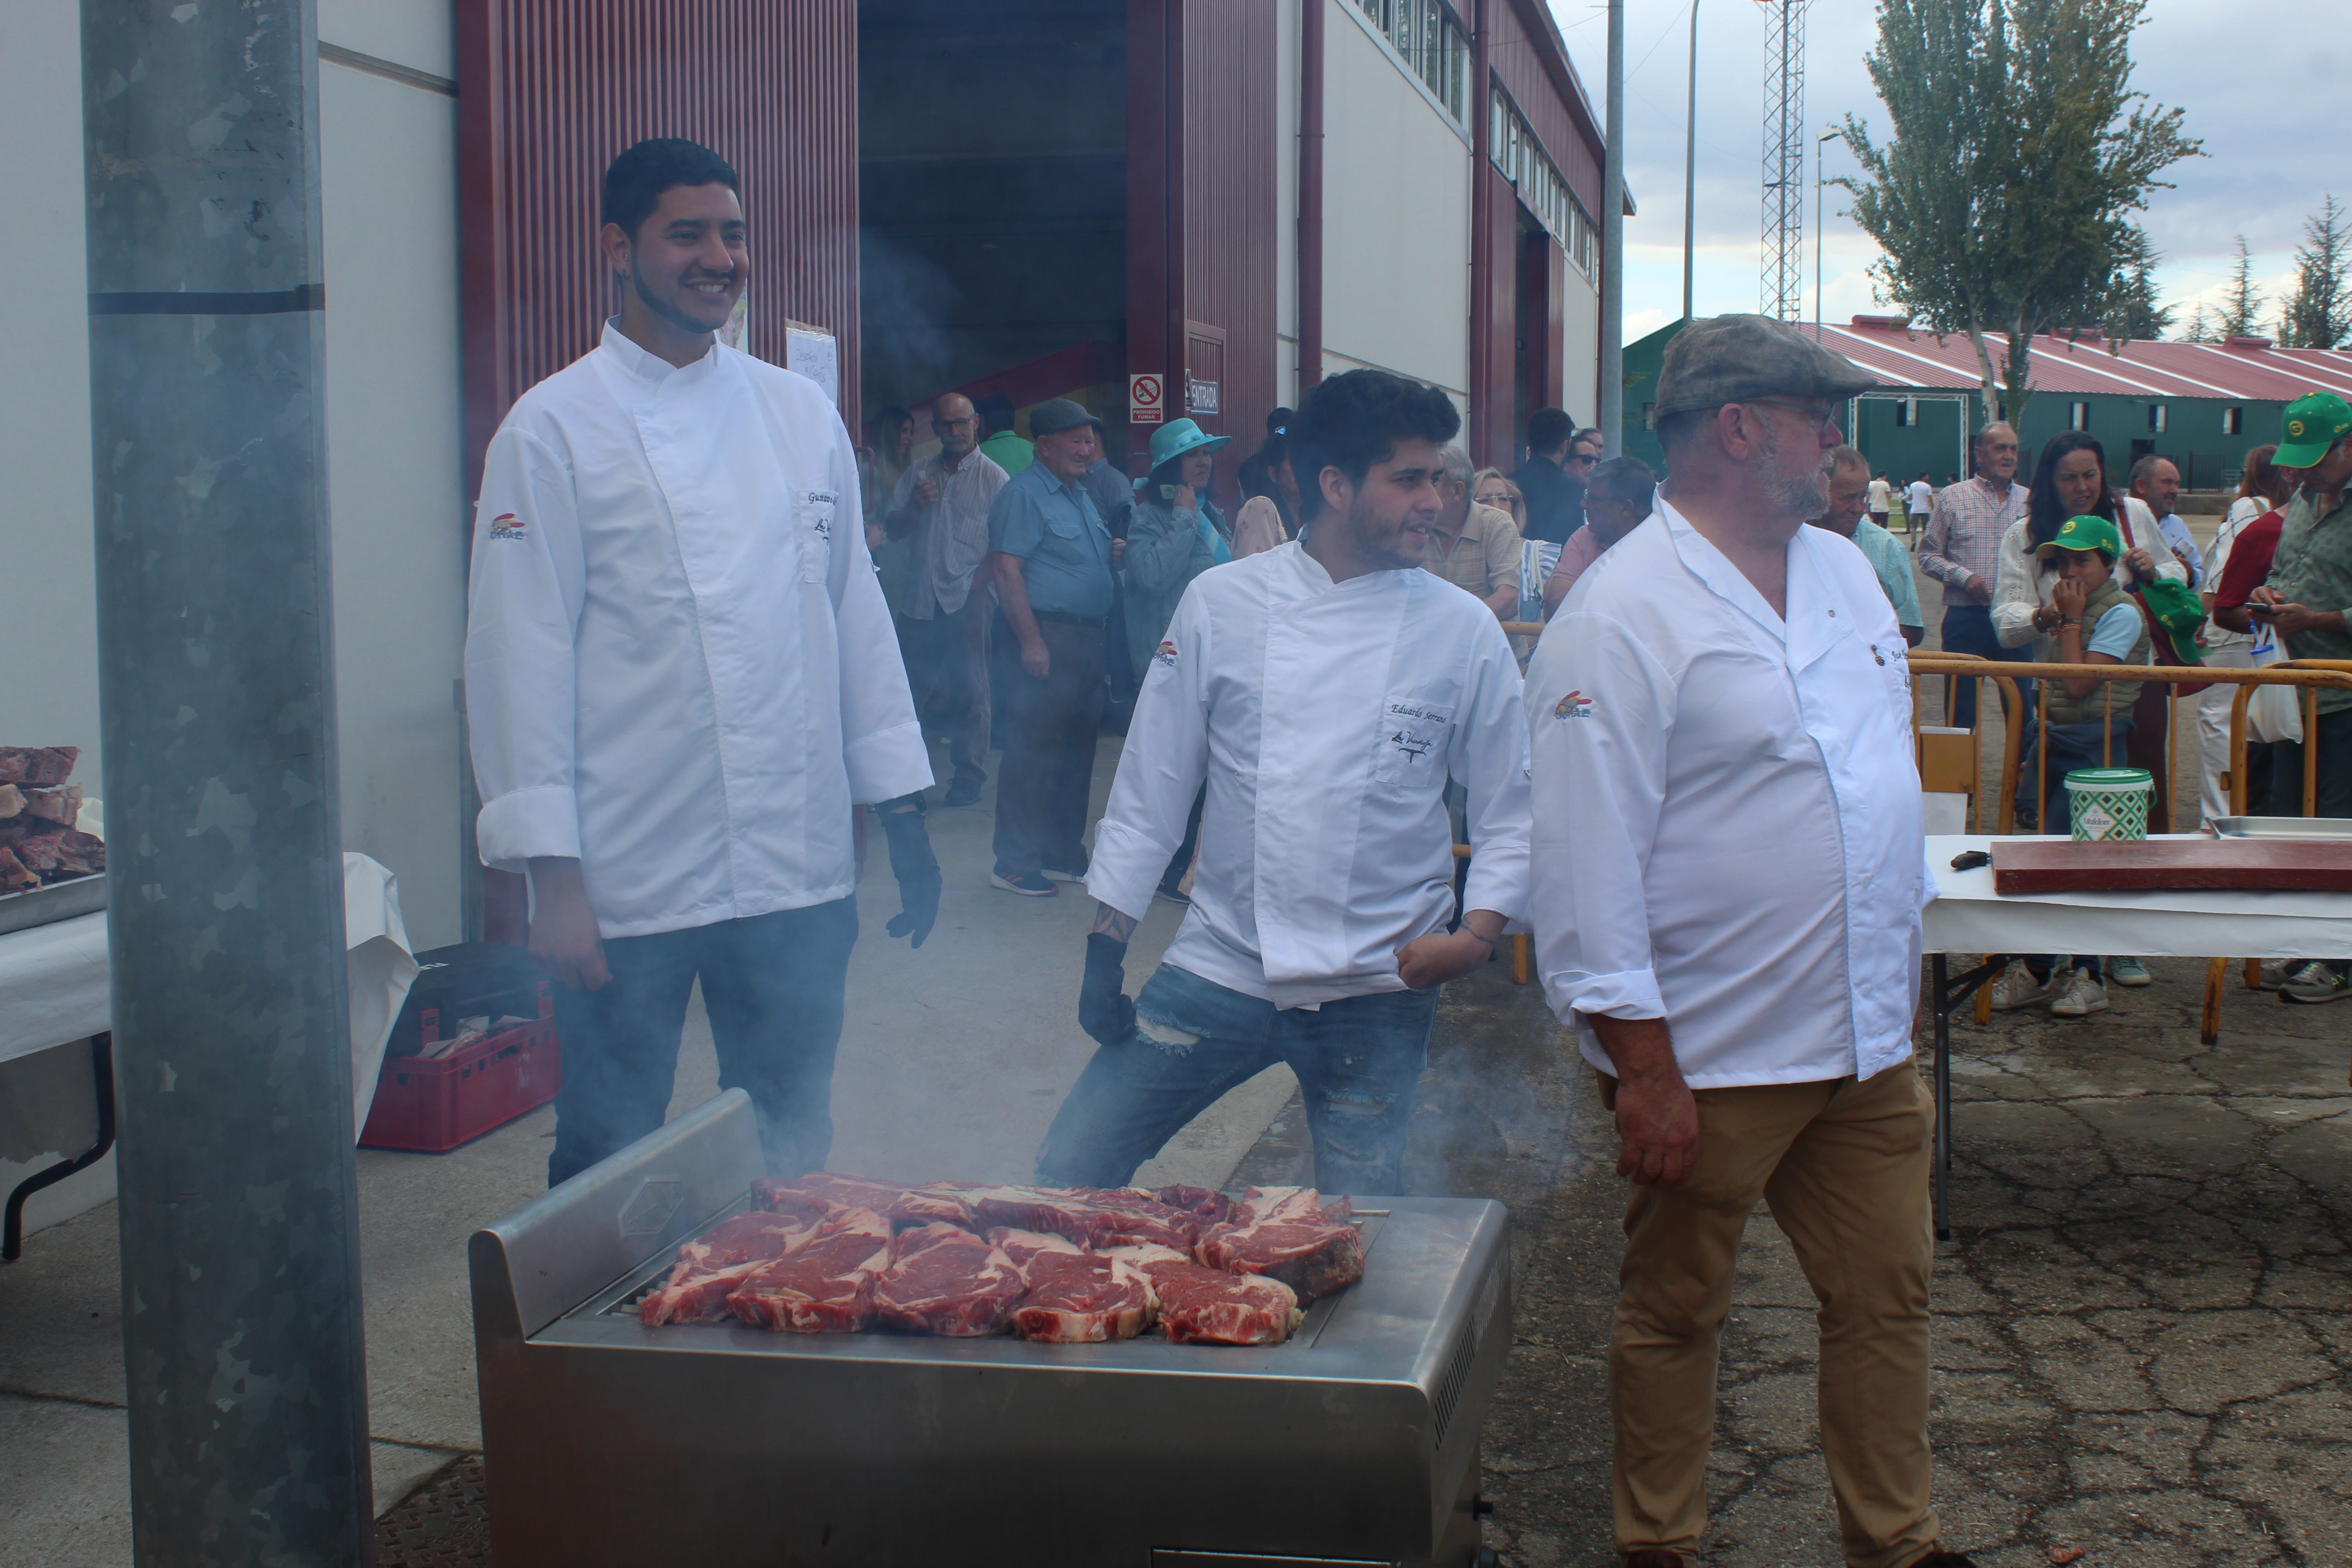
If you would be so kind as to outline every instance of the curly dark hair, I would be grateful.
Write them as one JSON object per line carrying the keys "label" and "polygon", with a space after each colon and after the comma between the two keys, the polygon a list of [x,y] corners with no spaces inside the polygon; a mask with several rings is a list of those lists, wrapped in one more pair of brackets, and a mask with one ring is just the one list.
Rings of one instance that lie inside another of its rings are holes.
{"label": "curly dark hair", "polygon": [[1460,430],[1460,416],[1446,395],[1436,388],[1383,371],[1360,368],[1322,381],[1303,397],[1288,434],[1303,511],[1310,521],[1323,510],[1320,475],[1328,468],[1338,468],[1352,484],[1360,485],[1371,467],[1389,459],[1401,441],[1419,437],[1439,445],[1451,440]]}
{"label": "curly dark hair", "polygon": [[662,137],[642,140],[616,156],[605,171],[602,186],[601,222],[617,225],[634,239],[639,226],[656,209],[662,194],[674,187],[721,184],[740,194],[737,172],[713,151],[684,138]]}
{"label": "curly dark hair", "polygon": [[2090,449],[2100,465],[2100,491],[2090,513],[2121,527],[2111,490],[2103,445],[2084,430],[2063,431],[2043,445],[2035,467],[2029,501],[2028,554],[2054,538],[2071,514],[2060,500],[2055,487],[2055,470],[2061,459],[2077,450]]}

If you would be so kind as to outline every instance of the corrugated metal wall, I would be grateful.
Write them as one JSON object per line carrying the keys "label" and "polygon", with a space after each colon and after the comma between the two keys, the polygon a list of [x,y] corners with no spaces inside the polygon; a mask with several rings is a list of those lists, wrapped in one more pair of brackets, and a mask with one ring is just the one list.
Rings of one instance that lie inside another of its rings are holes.
{"label": "corrugated metal wall", "polygon": [[[1220,415],[1201,421],[1205,429],[1235,437],[1223,456],[1229,466],[1257,448],[1276,397],[1277,347],[1276,321],[1276,7],[1264,0],[1186,0],[1182,81],[1185,308],[1189,321],[1222,330]],[[1191,331],[1192,374],[1200,376],[1210,334]]]}
{"label": "corrugated metal wall", "polygon": [[[682,135],[714,148],[737,169],[751,232],[750,348],[761,357],[782,363],[786,318],[830,328],[838,339],[843,409],[856,411],[858,306],[856,0],[456,0],[460,121],[459,177],[467,489],[478,487],[484,451],[503,416],[521,392],[593,347],[617,296],[595,247],[602,173],[615,153],[648,135]],[[486,872],[482,931],[490,940],[520,943],[525,937],[521,878]]]}
{"label": "corrugated metal wall", "polygon": [[1586,105],[1570,102],[1577,95],[1554,76],[1549,43],[1536,39],[1523,8],[1540,5],[1541,0],[1490,0],[1486,8],[1491,70],[1513,98],[1578,199],[1597,222],[1600,215],[1601,140],[1596,128],[1587,131]]}
{"label": "corrugated metal wall", "polygon": [[615,294],[595,248],[601,174],[614,154],[647,135],[682,135],[712,147],[738,169],[751,232],[750,348],[782,363],[786,317],[831,328],[840,340],[844,409],[856,409],[857,245],[856,0],[457,0],[461,118],[460,177],[469,472],[478,476],[481,454],[505,411],[523,390],[593,346]]}

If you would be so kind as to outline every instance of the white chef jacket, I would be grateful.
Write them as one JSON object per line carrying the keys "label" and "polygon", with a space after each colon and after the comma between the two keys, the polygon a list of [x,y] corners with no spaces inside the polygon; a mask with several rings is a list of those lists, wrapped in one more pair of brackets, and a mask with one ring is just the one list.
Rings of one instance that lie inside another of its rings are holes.
{"label": "white chef jacket", "polygon": [[1533,758],[1532,922],[1547,997],[1596,1068],[1613,1071],[1586,1017],[1665,1018],[1680,1070],[1695,1089],[1867,1077],[1909,1056],[1924,900],[1935,895],[1923,864],[1920,787],[1910,735],[1905,640],[1868,560],[1851,541],[1820,529],[1800,529],[1789,546],[1786,622],[1731,563],[1662,499],[1651,516],[1585,573],[1543,636],[1527,674]]}
{"label": "white chef jacket", "polygon": [[826,395],[810,379],[720,346],[683,369],[646,352],[608,323],[600,346],[523,395],[489,444],[473,539],[465,668],[472,755],[483,805],[476,829],[484,864],[520,872],[532,857],[576,857],[605,938],[646,934],[836,900],[853,892],[852,805],[897,797],[933,782],[891,623],[865,542],[853,447]]}
{"label": "white chef jacket", "polygon": [[1471,847],[1465,906],[1523,918],[1528,878],[1527,741],[1517,660],[1490,608],[1422,569],[1377,572],[1338,583],[1297,542],[1210,569],[1190,584],[1143,679],[1086,883],[1090,894],[1124,913],[1140,917],[1179,843],[1196,792],[1208,782],[1190,909],[1164,962],[1284,1009],[1403,987],[1395,950],[1445,923],[1453,911],[1454,839],[1443,795],[1449,775],[1465,786]]}

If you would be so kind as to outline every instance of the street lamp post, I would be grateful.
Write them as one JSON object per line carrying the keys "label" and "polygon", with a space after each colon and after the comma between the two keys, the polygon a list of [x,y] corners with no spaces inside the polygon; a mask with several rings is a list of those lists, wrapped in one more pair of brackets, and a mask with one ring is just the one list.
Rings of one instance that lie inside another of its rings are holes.
{"label": "street lamp post", "polygon": [[1683,271],[1683,318],[1686,322],[1693,315],[1694,291],[1696,92],[1697,57],[1696,18],[1700,0],[1692,0],[1690,22],[1688,89],[1686,98],[1685,191]]}
{"label": "street lamp post", "polygon": [[1842,140],[1842,131],[1831,129],[1824,132],[1817,138],[1815,160],[1816,192],[1816,293],[1815,334],[1817,343],[1822,339],[1823,319],[1823,271],[1824,184],[1822,176],[1823,155],[1822,150],[1831,140]]}

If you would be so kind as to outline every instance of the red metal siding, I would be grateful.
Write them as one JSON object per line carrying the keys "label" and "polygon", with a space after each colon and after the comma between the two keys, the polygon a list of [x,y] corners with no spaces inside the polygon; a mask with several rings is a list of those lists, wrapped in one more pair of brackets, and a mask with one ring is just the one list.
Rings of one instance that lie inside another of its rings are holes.
{"label": "red metal siding", "polygon": [[[1265,0],[1129,0],[1129,186],[1128,370],[1165,374],[1170,416],[1180,416],[1188,376],[1219,383],[1219,413],[1194,416],[1205,430],[1236,437],[1219,458],[1227,481],[1241,458],[1255,449],[1275,401],[1276,375],[1275,278],[1276,207],[1276,13]],[[1138,426],[1130,467],[1139,468],[1150,430]]]}
{"label": "red metal siding", "polygon": [[1490,68],[1517,104],[1574,194],[1597,224],[1601,216],[1602,138],[1539,0],[1487,0],[1486,24],[1492,32],[1488,46]]}
{"label": "red metal siding", "polygon": [[857,244],[856,0],[457,0],[461,115],[460,174],[468,456],[472,474],[502,415],[520,393],[593,346],[615,297],[595,248],[601,173],[613,155],[645,136],[680,135],[709,145],[737,168],[751,230],[750,349],[781,363],[787,317],[831,328],[840,340],[844,410],[856,410]]}
{"label": "red metal siding", "polygon": [[1498,169],[1482,159],[1474,176],[1481,184],[1484,200],[1473,207],[1486,216],[1471,237],[1478,264],[1473,277],[1485,282],[1473,309],[1472,330],[1483,343],[1483,352],[1473,358],[1479,371],[1468,391],[1471,404],[1470,456],[1478,465],[1515,468],[1521,432],[1516,428],[1515,343],[1517,299],[1517,202],[1515,190]]}
{"label": "red metal siding", "polygon": [[[782,363],[786,318],[831,328],[839,340],[843,407],[854,416],[857,405],[857,213],[856,0],[456,0],[460,104],[461,275],[468,487],[477,486],[488,441],[520,393],[593,347],[616,295],[596,249],[601,175],[612,156],[645,136],[682,135],[714,148],[737,169],[751,231],[750,346],[757,355]],[[519,944],[525,937],[521,879],[492,871],[484,876],[485,935]]]}

